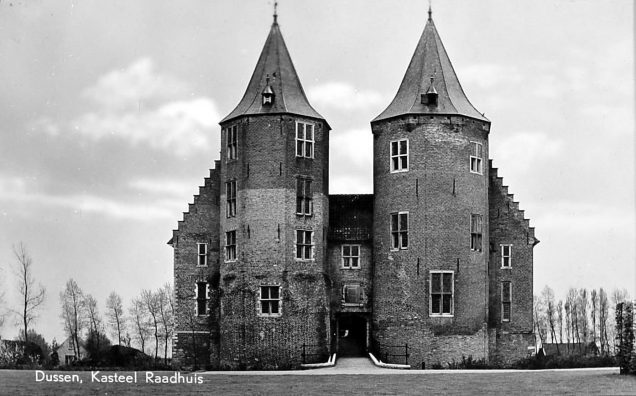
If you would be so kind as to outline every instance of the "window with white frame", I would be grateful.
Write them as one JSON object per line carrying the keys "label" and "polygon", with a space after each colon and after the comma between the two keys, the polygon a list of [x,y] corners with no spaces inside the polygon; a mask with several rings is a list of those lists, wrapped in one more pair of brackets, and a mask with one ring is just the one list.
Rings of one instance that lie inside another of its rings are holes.
{"label": "window with white frame", "polygon": [[511,268],[512,252],[512,245],[508,244],[502,244],[501,247],[501,267],[504,268]]}
{"label": "window with white frame", "polygon": [[345,304],[356,304],[358,305],[362,303],[363,297],[363,288],[358,284],[347,284],[343,286],[343,300]]}
{"label": "window with white frame", "polygon": [[391,213],[391,250],[408,249],[408,212],[398,212],[396,213]]}
{"label": "window with white frame", "polygon": [[309,260],[313,259],[313,231],[301,230],[297,230],[296,237],[296,260]]}
{"label": "window with white frame", "polygon": [[454,271],[430,271],[430,316],[453,316],[454,308]]}
{"label": "window with white frame", "polygon": [[195,288],[195,294],[196,306],[195,308],[197,316],[201,316],[208,315],[209,288],[208,282],[197,282]]}
{"label": "window with white frame", "polygon": [[226,216],[229,218],[236,216],[236,202],[237,184],[236,180],[232,180],[225,183],[226,187]]}
{"label": "window with white frame", "polygon": [[471,214],[470,231],[471,235],[471,239],[470,246],[471,250],[482,252],[482,236],[483,220],[483,216],[478,214]]}
{"label": "window with white frame", "polygon": [[475,142],[470,142],[471,147],[470,164],[470,172],[472,173],[483,174],[483,144]]}
{"label": "window with white frame", "polygon": [[236,237],[236,230],[232,231],[226,232],[226,261],[235,261],[237,256]]}
{"label": "window with white frame", "polygon": [[234,125],[227,128],[226,129],[227,153],[227,160],[233,160],[238,158],[238,125]]}
{"label": "window with white frame", "polygon": [[265,316],[280,316],[282,312],[281,308],[281,297],[280,286],[276,285],[260,285],[260,315]]}
{"label": "window with white frame", "polygon": [[314,158],[314,124],[297,121],[296,124],[296,156],[299,157],[310,158]]}
{"label": "window with white frame", "polygon": [[501,283],[501,305],[502,303],[501,312],[501,318],[502,322],[509,322],[511,318],[511,310],[512,290],[512,286],[510,281],[505,281]]}
{"label": "window with white frame", "polygon": [[311,187],[312,182],[309,178],[298,177],[297,180],[297,204],[296,211],[297,215],[311,216],[313,207]]}
{"label": "window with white frame", "polygon": [[360,268],[360,245],[342,245],[342,267],[349,269],[356,269]]}
{"label": "window with white frame", "polygon": [[401,139],[403,140],[392,141],[390,142],[391,172],[397,172],[408,171],[409,156],[408,151],[408,139]]}
{"label": "window with white frame", "polygon": [[206,243],[197,243],[197,265],[200,266],[207,266],[208,262],[208,244]]}

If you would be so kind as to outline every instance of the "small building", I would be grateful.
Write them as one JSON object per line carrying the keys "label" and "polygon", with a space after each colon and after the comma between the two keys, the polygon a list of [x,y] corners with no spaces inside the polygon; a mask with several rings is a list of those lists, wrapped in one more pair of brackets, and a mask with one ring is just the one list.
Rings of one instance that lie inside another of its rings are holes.
{"label": "small building", "polygon": [[543,353],[547,356],[557,355],[562,356],[574,356],[597,355],[599,354],[599,350],[595,342],[591,342],[587,344],[583,343],[543,343],[542,345]]}
{"label": "small building", "polygon": [[79,350],[79,354],[76,354],[74,342],[73,343],[71,337],[69,337],[53,351],[58,353],[59,363],[62,366],[68,365],[88,355],[85,348],[80,345]]}

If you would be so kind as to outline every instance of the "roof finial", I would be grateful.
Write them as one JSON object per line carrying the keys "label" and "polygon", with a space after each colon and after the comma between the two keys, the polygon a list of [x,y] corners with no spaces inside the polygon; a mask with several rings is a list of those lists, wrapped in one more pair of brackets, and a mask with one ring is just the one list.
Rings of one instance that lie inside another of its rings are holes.
{"label": "roof finial", "polygon": [[277,8],[278,4],[276,0],[274,3],[274,12],[273,16],[274,24],[278,23],[277,22]]}
{"label": "roof finial", "polygon": [[430,20],[432,20],[432,0],[429,0],[428,18]]}

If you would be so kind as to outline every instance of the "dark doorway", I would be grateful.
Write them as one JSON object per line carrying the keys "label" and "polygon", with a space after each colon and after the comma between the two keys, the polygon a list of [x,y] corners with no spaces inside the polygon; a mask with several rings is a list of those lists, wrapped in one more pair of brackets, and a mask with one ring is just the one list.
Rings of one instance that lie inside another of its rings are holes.
{"label": "dark doorway", "polygon": [[341,356],[365,356],[367,348],[367,322],[366,318],[360,315],[350,314],[344,314],[338,318],[338,354]]}

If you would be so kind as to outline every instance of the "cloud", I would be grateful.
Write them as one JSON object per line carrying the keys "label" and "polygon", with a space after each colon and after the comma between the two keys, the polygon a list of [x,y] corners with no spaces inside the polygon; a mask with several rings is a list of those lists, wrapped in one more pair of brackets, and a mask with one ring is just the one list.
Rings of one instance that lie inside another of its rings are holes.
{"label": "cloud", "polygon": [[506,169],[510,169],[512,164],[517,172],[529,169],[539,161],[557,157],[562,152],[564,144],[563,140],[554,136],[549,136],[545,133],[541,132],[517,132],[499,139],[493,139],[490,143],[490,157],[496,159],[497,163],[505,163]]}
{"label": "cloud", "polygon": [[332,170],[331,174],[330,189],[332,193],[370,193],[373,188],[372,180],[373,162],[373,138],[369,130],[365,129],[353,129],[347,131],[332,133],[330,136],[330,154],[331,162],[330,166]]}
{"label": "cloud", "polygon": [[560,232],[575,233],[591,233],[590,228],[592,225],[594,235],[600,232],[619,232],[623,235],[633,235],[635,220],[634,212],[631,208],[627,208],[612,207],[602,204],[583,202],[560,201],[556,202],[551,202],[543,207],[543,210],[539,209],[540,215],[534,216],[533,221],[537,223],[537,228],[554,230]]}
{"label": "cloud", "polygon": [[166,195],[181,197],[191,195],[193,195],[194,187],[196,187],[196,183],[192,183],[187,181],[156,179],[150,179],[146,178],[144,179],[138,179],[129,182],[128,186],[139,192],[151,194]]}
{"label": "cloud", "polygon": [[327,108],[328,107],[346,111],[370,108],[378,105],[382,103],[382,96],[377,92],[369,90],[364,91],[360,91],[348,83],[340,82],[330,82],[319,86],[310,87],[307,93],[311,103],[315,103],[319,107]]}

